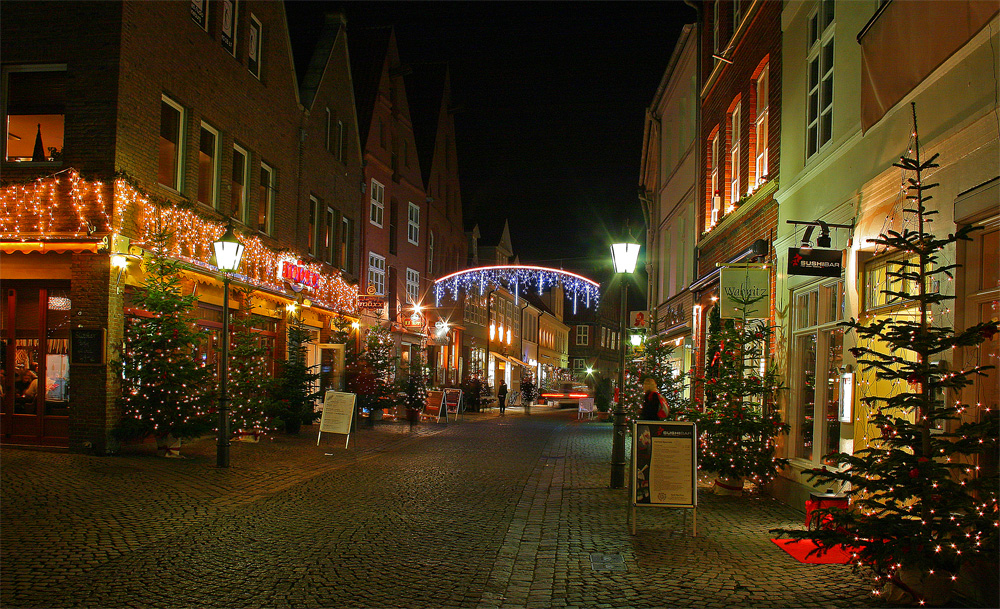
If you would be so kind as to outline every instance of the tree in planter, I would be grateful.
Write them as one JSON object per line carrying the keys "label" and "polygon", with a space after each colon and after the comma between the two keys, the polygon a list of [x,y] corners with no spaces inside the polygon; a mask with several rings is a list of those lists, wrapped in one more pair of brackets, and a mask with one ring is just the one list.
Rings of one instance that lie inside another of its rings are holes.
{"label": "tree in planter", "polygon": [[422,367],[414,363],[410,368],[402,389],[402,406],[406,409],[408,417],[411,421],[415,420],[419,412],[423,409],[426,404],[427,398],[427,389],[426,376]]}
{"label": "tree in planter", "polygon": [[[126,319],[123,347],[119,364],[122,377],[121,417],[113,434],[120,440],[143,438],[153,434],[161,444],[169,437],[180,439],[195,437],[208,432],[213,428],[211,411],[214,406],[214,382],[212,368],[195,356],[199,344],[207,340],[208,333],[197,327],[192,311],[197,298],[194,294],[183,294],[180,282],[180,264],[166,256],[169,235],[161,231],[156,236],[151,256],[144,261],[146,272],[141,289],[135,292],[134,304],[147,312],[150,316],[131,316]],[[174,457],[168,447],[166,454]]]}
{"label": "tree in planter", "polygon": [[237,436],[258,439],[260,435],[278,429],[274,419],[275,407],[276,380],[273,376],[269,365],[270,347],[262,341],[259,333],[254,330],[253,300],[252,291],[247,289],[237,290],[242,306],[231,314],[232,344],[230,351],[228,392],[230,399],[230,413],[232,429]]}
{"label": "tree in planter", "polygon": [[[625,407],[631,420],[637,419],[640,413],[645,395],[643,388],[644,379],[653,378],[661,395],[668,405],[674,418],[686,406],[683,392],[687,375],[681,372],[671,363],[670,356],[673,352],[673,348],[669,343],[665,343],[656,334],[645,336],[636,352],[637,356],[626,362],[625,397]],[[657,327],[655,317],[651,327]]]}
{"label": "tree in planter", "polygon": [[373,425],[383,410],[392,408],[396,401],[394,380],[396,359],[393,355],[393,342],[388,328],[377,326],[368,331],[365,341],[365,349],[361,356],[361,372],[358,379],[358,395],[361,406],[369,411],[369,422]]}
{"label": "tree in planter", "polygon": [[710,313],[709,336],[704,378],[698,380],[704,389],[705,410],[690,409],[686,417],[696,422],[700,439],[699,470],[717,473],[716,492],[742,492],[744,480],[748,479],[759,488],[771,481],[788,460],[776,456],[776,438],[789,430],[789,426],[782,421],[777,409],[778,375],[773,365],[766,365],[765,351],[769,344],[770,329],[764,321],[746,319],[745,311],[755,301],[738,302],[744,318],[722,321],[718,305]]}
{"label": "tree in planter", "polygon": [[275,386],[276,392],[272,416],[281,421],[286,433],[297,434],[302,424],[310,424],[319,416],[315,409],[315,401],[321,397],[318,381],[320,375],[316,370],[317,366],[308,366],[306,362],[307,346],[311,339],[310,333],[306,328],[299,316],[293,316],[288,325],[288,338],[287,359],[279,364],[279,372]]}
{"label": "tree in planter", "polygon": [[819,510],[822,527],[810,531],[780,530],[789,537],[813,539],[822,549],[844,544],[854,549],[856,570],[865,564],[873,570],[876,584],[907,602],[946,603],[952,581],[964,563],[980,559],[995,563],[1000,543],[998,532],[998,479],[995,467],[979,469],[975,458],[996,458],[1000,423],[996,410],[983,409],[974,420],[959,421],[967,407],[954,398],[986,367],[954,368],[948,359],[955,348],[974,348],[997,333],[998,321],[983,322],[958,333],[952,327],[931,325],[934,308],[955,298],[933,288],[942,275],[950,279],[956,265],[939,262],[943,248],[969,238],[972,227],[965,227],[939,239],[928,230],[936,211],[928,209],[926,192],[938,184],[924,184],[924,172],[936,166],[937,155],[921,161],[914,108],[914,156],[904,156],[893,165],[913,174],[907,181],[909,208],[904,210],[916,227],[881,234],[874,243],[896,253],[886,274],[890,281],[885,296],[911,301],[916,312],[911,317],[851,320],[842,324],[859,336],[858,346],[851,349],[860,367],[903,390],[861,397],[869,412],[868,427],[876,432],[865,447],[852,454],[836,454],[839,467],[810,470],[810,480],[845,484],[852,509]]}

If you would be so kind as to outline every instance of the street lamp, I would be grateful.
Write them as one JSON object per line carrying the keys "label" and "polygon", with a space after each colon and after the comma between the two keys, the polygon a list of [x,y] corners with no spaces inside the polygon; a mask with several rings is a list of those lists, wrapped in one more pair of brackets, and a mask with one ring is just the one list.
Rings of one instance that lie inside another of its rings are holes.
{"label": "street lamp", "polygon": [[222,365],[220,371],[220,403],[219,408],[217,446],[217,468],[228,468],[230,461],[229,413],[227,388],[229,344],[229,273],[238,270],[244,249],[244,245],[236,238],[230,221],[227,227],[226,231],[218,240],[213,243],[217,268],[222,271],[224,286],[223,310],[222,349]]}
{"label": "street lamp", "polygon": [[612,244],[611,248],[615,272],[620,274],[621,297],[620,310],[620,361],[618,385],[618,399],[613,417],[613,439],[610,488],[614,489],[623,488],[625,475],[625,441],[626,431],[625,412],[623,406],[624,394],[625,356],[627,344],[625,337],[628,292],[627,283],[628,275],[634,272],[641,245],[630,240]]}

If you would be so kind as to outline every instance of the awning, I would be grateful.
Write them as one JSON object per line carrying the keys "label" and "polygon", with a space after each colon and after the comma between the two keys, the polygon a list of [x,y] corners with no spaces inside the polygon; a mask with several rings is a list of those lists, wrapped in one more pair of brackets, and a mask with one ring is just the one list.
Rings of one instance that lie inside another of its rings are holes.
{"label": "awning", "polygon": [[498,359],[508,362],[512,361],[509,357],[501,355],[501,354],[494,352],[490,351],[490,355]]}
{"label": "awning", "polygon": [[524,361],[512,356],[509,356],[509,361],[516,364],[520,365],[526,368],[532,368],[532,367],[529,363],[525,362]]}

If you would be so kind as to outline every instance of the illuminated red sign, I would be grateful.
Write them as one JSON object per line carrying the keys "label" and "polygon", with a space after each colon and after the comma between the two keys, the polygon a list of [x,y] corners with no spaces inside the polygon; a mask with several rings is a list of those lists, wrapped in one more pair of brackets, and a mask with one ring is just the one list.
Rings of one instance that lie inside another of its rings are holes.
{"label": "illuminated red sign", "polygon": [[281,260],[279,267],[279,272],[280,278],[289,283],[294,284],[303,285],[314,289],[318,288],[320,275],[319,273],[294,262],[286,260]]}

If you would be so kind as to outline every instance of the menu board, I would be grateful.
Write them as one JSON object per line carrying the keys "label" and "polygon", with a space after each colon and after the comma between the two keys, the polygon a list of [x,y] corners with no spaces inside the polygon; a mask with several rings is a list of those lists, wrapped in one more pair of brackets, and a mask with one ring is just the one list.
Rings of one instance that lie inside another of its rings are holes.
{"label": "menu board", "polygon": [[106,341],[104,328],[72,328],[70,342],[70,363],[77,365],[102,365],[106,363]]}
{"label": "menu board", "polygon": [[428,390],[427,395],[426,402],[424,407],[423,416],[439,420],[443,415],[447,419],[446,411],[443,407],[444,403],[444,392],[440,390]]}
{"label": "menu board", "polygon": [[447,412],[450,414],[456,414],[456,415],[464,409],[464,405],[462,402],[462,390],[457,388],[448,388],[444,390],[445,401],[447,405]]}
{"label": "menu board", "polygon": [[332,391],[326,391],[324,399],[322,416],[320,422],[320,432],[350,434],[355,407],[356,394]]}
{"label": "menu board", "polygon": [[697,470],[696,447],[697,430],[695,424],[690,422],[674,422],[638,421],[633,424],[633,438],[632,495],[633,505],[673,507],[694,507],[697,503]]}

